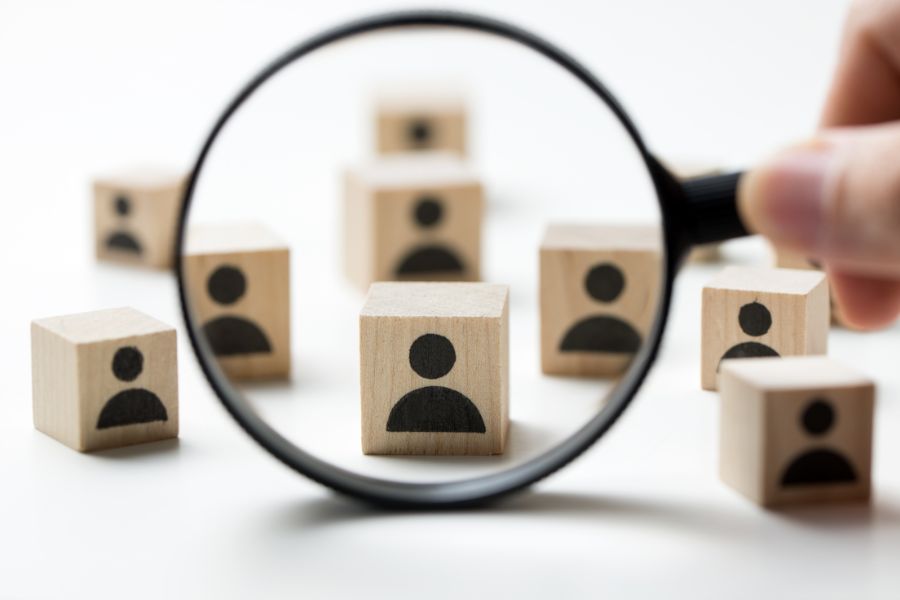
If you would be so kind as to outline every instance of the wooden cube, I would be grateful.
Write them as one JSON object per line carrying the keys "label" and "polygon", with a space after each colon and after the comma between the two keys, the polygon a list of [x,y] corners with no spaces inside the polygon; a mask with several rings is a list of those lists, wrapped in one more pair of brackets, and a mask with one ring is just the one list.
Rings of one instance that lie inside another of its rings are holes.
{"label": "wooden cube", "polygon": [[829,294],[824,275],[818,272],[798,270],[732,266],[725,269],[703,289],[702,304],[702,322],[701,381],[703,389],[716,390],[720,361],[730,358],[826,354],[829,325]]}
{"label": "wooden cube", "polygon": [[850,500],[868,500],[870,496],[874,399],[874,385],[871,381],[831,358],[817,356],[750,359],[723,363],[720,381],[721,395],[720,424],[720,476],[723,481],[753,501],[766,506]]}
{"label": "wooden cube", "polygon": [[657,310],[662,265],[660,229],[650,226],[553,225],[547,228],[540,250],[541,365],[544,373],[557,375],[612,376],[619,374],[629,365],[645,339]]}
{"label": "wooden cube", "polygon": [[345,179],[344,210],[344,265],[348,277],[364,291],[373,281],[474,281],[480,279],[480,259],[483,198],[482,186],[473,171],[460,159],[449,154],[389,156],[369,165],[347,171]]}
{"label": "wooden cube", "polygon": [[[775,267],[782,268],[820,271],[824,272],[822,264],[816,260],[795,252],[773,247],[775,258]],[[830,294],[831,323],[845,327],[852,328],[843,318],[833,295]]]}
{"label": "wooden cube", "polygon": [[157,168],[139,168],[125,171],[96,179],[94,186],[95,252],[98,260],[110,261],[161,268],[171,268],[174,263],[174,243],[177,220],[186,181],[186,175]]}
{"label": "wooden cube", "polygon": [[290,264],[289,248],[273,231],[261,224],[249,222],[192,225],[187,234],[184,270],[190,308],[205,334],[205,339],[223,371],[232,379],[276,379],[289,377],[291,360],[290,333]]}
{"label": "wooden cube", "polygon": [[466,155],[466,114],[464,100],[460,95],[449,91],[418,89],[397,89],[389,93],[382,93],[377,100],[376,113],[376,150],[378,154],[386,154],[436,150],[452,152],[462,156]]}
{"label": "wooden cube", "polygon": [[479,283],[375,283],[371,287],[360,317],[362,448],[365,454],[489,455],[502,453],[505,447],[509,420],[508,345],[508,286]]}
{"label": "wooden cube", "polygon": [[122,446],[178,437],[178,402],[176,332],[173,328],[131,308],[118,308],[33,321],[31,326],[33,397],[33,420],[37,429],[76,450],[85,451]]}

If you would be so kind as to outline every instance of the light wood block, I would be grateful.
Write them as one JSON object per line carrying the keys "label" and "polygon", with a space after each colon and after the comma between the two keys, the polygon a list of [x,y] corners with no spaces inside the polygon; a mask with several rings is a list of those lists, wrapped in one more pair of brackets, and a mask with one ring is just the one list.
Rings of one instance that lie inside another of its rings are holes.
{"label": "light wood block", "polygon": [[482,186],[476,175],[463,161],[449,154],[388,156],[368,165],[349,170],[345,176],[344,211],[344,265],[347,276],[364,291],[373,281],[477,281],[480,277],[481,232],[484,204]]}
{"label": "light wood block", "polygon": [[727,484],[756,503],[767,506],[869,499],[871,486],[872,442],[875,387],[871,380],[856,373],[835,360],[818,356],[729,360],[722,364],[720,423],[720,478]]}
{"label": "light wood block", "polygon": [[769,356],[813,355],[826,353],[829,327],[829,297],[827,284],[822,273],[811,271],[731,266],[725,269],[704,288],[702,303],[702,357],[701,378],[703,390],[716,390],[720,361],[726,358],[743,358]]}
{"label": "light wood block", "polygon": [[509,421],[508,328],[508,286],[480,283],[375,283],[371,287],[360,317],[362,448],[365,454],[493,455],[504,452]]}
{"label": "light wood block", "polygon": [[[807,270],[811,270],[824,272],[822,264],[814,259],[807,258],[801,254],[775,247],[773,247],[773,252],[775,256],[775,266],[778,268],[783,268]],[[832,323],[844,327],[852,328],[842,317],[839,307],[835,301],[833,294],[830,294],[830,302]]]}
{"label": "light wood block", "polygon": [[95,254],[98,260],[108,261],[159,268],[171,268],[174,263],[174,243],[177,221],[187,175],[156,168],[139,168],[124,171],[95,179],[94,187]]}
{"label": "light wood block", "polygon": [[630,363],[646,337],[656,314],[662,265],[660,228],[651,226],[551,225],[547,228],[540,250],[541,365],[545,374],[588,376],[612,376],[620,374]]}
{"label": "light wood block", "polygon": [[31,338],[34,424],[37,429],[76,450],[85,451],[117,447],[178,437],[178,399],[176,333],[174,328],[130,308],[118,308],[37,320],[31,323]]}
{"label": "light wood block", "polygon": [[458,94],[447,90],[431,89],[398,89],[388,93],[381,93],[376,101],[376,150],[378,154],[386,154],[436,150],[452,152],[462,157],[466,155],[467,136],[466,127],[467,119],[464,99]]}
{"label": "light wood block", "polygon": [[276,379],[289,377],[291,361],[290,330],[290,251],[285,242],[266,226],[251,222],[226,223],[195,225],[188,230],[184,265],[189,304],[198,322],[202,324],[205,338],[224,372],[233,379]]}

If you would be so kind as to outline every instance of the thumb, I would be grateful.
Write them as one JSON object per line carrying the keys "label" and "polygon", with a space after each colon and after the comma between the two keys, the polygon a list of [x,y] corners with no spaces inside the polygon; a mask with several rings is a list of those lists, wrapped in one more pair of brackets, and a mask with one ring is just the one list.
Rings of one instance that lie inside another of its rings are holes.
{"label": "thumb", "polygon": [[831,267],[846,273],[900,281],[900,136],[900,123],[825,131],[815,141],[786,150],[742,177],[738,197],[739,212],[748,229],[766,236],[776,245],[825,261]]}

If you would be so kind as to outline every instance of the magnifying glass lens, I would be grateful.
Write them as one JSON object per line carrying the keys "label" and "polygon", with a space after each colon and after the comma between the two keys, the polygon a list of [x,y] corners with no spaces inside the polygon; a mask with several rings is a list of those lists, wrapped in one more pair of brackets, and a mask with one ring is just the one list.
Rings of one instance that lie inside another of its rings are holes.
{"label": "magnifying glass lens", "polygon": [[439,484],[511,472],[564,443],[605,410],[650,337],[659,306],[665,260],[657,196],[642,155],[616,114],[582,81],[529,47],[496,36],[448,27],[405,27],[359,35],[319,48],[275,74],[242,105],[219,134],[200,172],[187,214],[182,261],[185,300],[201,360],[221,394],[252,419],[276,432],[271,445],[340,472],[391,482]]}

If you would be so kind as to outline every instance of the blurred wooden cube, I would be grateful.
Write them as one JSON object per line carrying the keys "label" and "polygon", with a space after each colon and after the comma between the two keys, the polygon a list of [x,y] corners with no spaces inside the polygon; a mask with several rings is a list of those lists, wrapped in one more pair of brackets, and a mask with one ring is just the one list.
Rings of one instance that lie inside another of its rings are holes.
{"label": "blurred wooden cube", "polygon": [[419,88],[405,88],[401,86],[387,92],[381,92],[376,101],[376,150],[378,154],[387,154],[437,150],[451,152],[463,157],[467,152],[467,121],[465,103],[460,94],[446,90]]}
{"label": "blurred wooden cube", "polygon": [[702,307],[702,356],[701,377],[703,390],[716,390],[720,361],[731,358],[826,354],[829,326],[829,301],[827,284],[822,273],[810,271],[733,266],[725,269],[703,288]]}
{"label": "blurred wooden cube", "polygon": [[159,268],[171,268],[174,263],[174,244],[177,221],[186,182],[186,174],[152,167],[144,167],[120,172],[97,178],[94,183],[95,254],[98,260],[108,261]]}
{"label": "blurred wooden cube", "polygon": [[544,373],[557,375],[614,376],[626,369],[646,338],[658,307],[662,262],[660,229],[652,226],[619,226],[550,224],[547,229],[540,250],[541,365]]}

